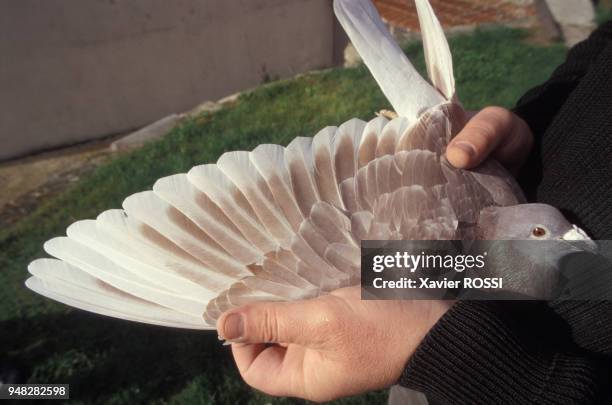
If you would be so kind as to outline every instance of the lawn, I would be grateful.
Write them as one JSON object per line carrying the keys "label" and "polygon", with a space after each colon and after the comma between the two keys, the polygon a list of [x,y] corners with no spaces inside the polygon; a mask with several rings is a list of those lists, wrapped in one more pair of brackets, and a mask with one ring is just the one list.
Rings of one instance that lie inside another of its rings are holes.
{"label": "lawn", "polygon": [[[372,119],[374,111],[390,107],[363,66],[350,69],[339,68],[301,76],[292,80],[270,83],[240,97],[238,101],[213,114],[207,113],[186,121],[162,140],[107,163],[57,197],[45,202],[32,214],[11,228],[0,231],[0,364],[11,364],[22,371],[24,380],[31,383],[70,383],[72,402],[122,404],[143,403],[262,404],[302,403],[294,400],[269,398],[249,388],[242,382],[233,365],[228,348],[221,346],[215,334],[158,328],[99,317],[58,305],[37,296],[25,289],[26,267],[32,259],[42,256],[42,243],[53,236],[63,234],[67,225],[77,220],[94,217],[102,210],[120,206],[123,199],[130,194],[150,187],[158,177],[186,171],[194,165],[213,162],[225,151],[252,148],[261,142],[286,144],[296,136],[312,136],[323,126],[338,125],[350,118]],[[525,90],[545,80],[564,57],[565,49],[562,45],[540,46],[527,44],[521,31],[498,28],[455,37],[450,41],[455,61],[459,96],[467,108],[474,109],[493,104],[510,107]],[[347,404],[382,403],[387,399],[384,392],[338,402]],[[420,44],[408,44],[406,51],[422,72],[423,58]]]}

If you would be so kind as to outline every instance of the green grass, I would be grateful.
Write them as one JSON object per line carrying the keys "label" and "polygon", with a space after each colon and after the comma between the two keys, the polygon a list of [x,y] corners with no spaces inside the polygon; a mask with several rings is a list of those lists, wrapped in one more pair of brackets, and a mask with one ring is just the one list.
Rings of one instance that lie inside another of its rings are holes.
{"label": "green grass", "polygon": [[[0,362],[7,361],[25,370],[29,382],[70,383],[72,399],[85,403],[240,403],[263,404],[301,403],[293,400],[269,398],[247,387],[239,378],[227,349],[219,344],[215,334],[157,328],[94,316],[56,304],[32,294],[23,287],[28,262],[43,255],[42,243],[54,235],[62,235],[67,225],[76,220],[95,217],[100,211],[119,206],[127,195],[150,187],[158,177],[189,170],[194,165],[213,162],[225,151],[251,148],[263,142],[286,144],[296,136],[311,136],[326,125],[337,125],[354,116],[367,120],[373,117],[373,112],[389,106],[364,67],[349,69],[336,69],[269,84],[241,97],[236,103],[214,114],[205,114],[186,121],[162,140],[103,166],[62,194],[43,203],[34,213],[11,228],[0,231]],[[544,47],[525,44],[523,32],[500,28],[452,38],[451,45],[454,55],[459,96],[467,108],[474,109],[493,104],[510,107],[526,89],[545,80],[564,57],[565,49],[560,45]],[[375,393],[341,402],[346,404],[381,403],[386,400],[386,393]],[[423,57],[420,44],[409,44],[405,50],[422,71]]]}
{"label": "green grass", "polygon": [[605,22],[612,20],[612,8],[601,5],[596,6],[596,22],[599,26]]}

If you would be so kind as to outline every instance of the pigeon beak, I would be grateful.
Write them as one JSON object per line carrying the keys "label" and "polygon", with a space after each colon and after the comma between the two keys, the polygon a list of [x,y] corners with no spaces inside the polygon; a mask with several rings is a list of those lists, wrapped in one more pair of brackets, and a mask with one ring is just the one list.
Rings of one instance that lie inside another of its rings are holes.
{"label": "pigeon beak", "polygon": [[572,245],[586,251],[594,253],[598,252],[598,245],[594,241],[590,239],[584,231],[576,226],[574,224],[572,229],[564,234],[561,238],[563,241],[573,242]]}

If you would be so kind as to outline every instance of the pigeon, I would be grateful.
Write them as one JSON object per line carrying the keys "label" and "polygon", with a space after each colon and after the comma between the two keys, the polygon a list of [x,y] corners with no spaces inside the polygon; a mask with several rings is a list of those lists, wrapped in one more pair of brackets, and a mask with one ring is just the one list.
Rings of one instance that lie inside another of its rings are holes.
{"label": "pigeon", "polygon": [[554,206],[528,204],[512,176],[497,162],[490,158],[473,171],[455,169],[445,158],[446,146],[466,123],[466,115],[456,93],[451,53],[442,28],[428,0],[416,0],[425,53],[429,81],[422,78],[390,34],[370,0],[334,0],[335,14],[396,113],[396,118],[377,117],[368,122],[353,118],[337,127],[326,127],[312,137],[297,137],[286,147],[264,143],[251,151],[227,152],[214,164],[195,166],[189,172],[159,179],[150,190],[127,196],[121,208],[104,211],[94,220],[82,220],[69,226],[65,236],[47,240],[43,249],[54,258],[41,258],[30,263],[27,287],[44,296],[76,308],[126,320],[177,328],[215,330],[216,321],[223,312],[252,302],[304,300],[360,283],[360,243],[364,240],[440,240],[509,239],[586,240],[589,236],[566,220]]}

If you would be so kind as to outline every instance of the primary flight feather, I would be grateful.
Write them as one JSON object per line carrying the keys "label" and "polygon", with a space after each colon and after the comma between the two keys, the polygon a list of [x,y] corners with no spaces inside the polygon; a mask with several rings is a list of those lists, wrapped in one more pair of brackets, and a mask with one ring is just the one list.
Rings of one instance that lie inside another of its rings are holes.
{"label": "primary flight feather", "polygon": [[[360,282],[360,240],[512,238],[528,238],[532,224],[547,224],[550,238],[587,238],[550,206],[526,204],[512,177],[496,161],[488,160],[475,171],[456,170],[444,158],[446,145],[465,124],[465,114],[457,99],[450,51],[441,26],[427,0],[416,0],[422,31],[430,83],[421,77],[387,31],[370,0],[334,0],[334,7],[337,17],[399,117],[392,120],[379,117],[367,123],[357,119],[322,130],[312,138],[297,137],[286,147],[262,144],[252,151],[226,152],[216,163],[194,167],[187,173],[159,179],[151,190],[135,194],[125,199],[122,210],[106,210],[94,220],[79,221],[68,228],[66,237],[52,239],[43,246],[54,259],[40,259],[30,263],[27,286],[40,294],[72,306],[103,315],[164,326],[198,329],[214,329],[217,318],[226,310],[254,301],[307,299]],[[495,226],[507,217],[519,215],[523,222],[507,230]],[[517,207],[522,212],[507,211],[504,207]]]}

